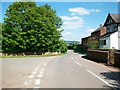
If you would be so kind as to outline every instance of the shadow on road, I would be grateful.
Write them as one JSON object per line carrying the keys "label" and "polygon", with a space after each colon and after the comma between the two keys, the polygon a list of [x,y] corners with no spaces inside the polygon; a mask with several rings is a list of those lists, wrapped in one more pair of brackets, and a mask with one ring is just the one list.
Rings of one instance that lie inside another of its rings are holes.
{"label": "shadow on road", "polygon": [[[116,90],[120,90],[120,69],[116,68],[119,70],[117,71],[101,72],[100,74],[105,77],[104,78],[104,79],[109,80],[114,80],[114,83],[110,83],[108,84],[112,85],[116,87]],[[94,61],[98,63],[100,63],[95,60],[92,60],[86,57],[87,56],[82,56],[82,58],[85,58],[87,60]],[[106,87],[108,86],[103,86]],[[107,66],[108,66],[108,65],[107,64]],[[112,65],[112,67],[113,67],[113,66]]]}
{"label": "shadow on road", "polygon": [[105,77],[103,78],[109,80],[114,80],[114,83],[108,83],[115,86],[116,87],[120,89],[120,71],[116,72],[101,72],[100,74]]}

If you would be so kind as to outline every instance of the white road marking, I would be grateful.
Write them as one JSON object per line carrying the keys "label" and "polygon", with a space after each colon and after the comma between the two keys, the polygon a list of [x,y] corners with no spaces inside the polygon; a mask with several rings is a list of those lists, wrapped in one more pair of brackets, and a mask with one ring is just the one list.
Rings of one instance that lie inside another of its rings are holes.
{"label": "white road marking", "polygon": [[70,58],[73,59],[73,57]]}
{"label": "white road marking", "polygon": [[42,71],[44,71],[43,67],[41,70]]}
{"label": "white road marking", "polygon": [[113,85],[111,85],[107,82],[95,74],[89,70],[86,70],[93,75],[106,84],[111,87],[113,87]]}
{"label": "white road marking", "polygon": [[[39,87],[33,87],[36,88],[41,88]],[[35,88],[35,90],[36,90],[36,89]]]}
{"label": "white road marking", "polygon": [[43,74],[43,71],[40,71],[40,74]]}
{"label": "white road marking", "polygon": [[35,81],[35,85],[36,85],[40,84],[41,80],[42,79],[36,79]]}
{"label": "white road marking", "polygon": [[38,76],[39,78],[43,78],[41,77],[44,75],[40,74]]}
{"label": "white road marking", "polygon": [[76,61],[73,61],[80,66],[82,65]]}
{"label": "white road marking", "polygon": [[32,80],[29,80],[24,83],[25,85],[29,85],[30,84]]}
{"label": "white road marking", "polygon": [[24,84],[25,85],[29,84],[28,83],[27,80]]}
{"label": "white road marking", "polygon": [[37,69],[33,70],[35,71],[39,70]]}
{"label": "white road marking", "polygon": [[33,78],[35,76],[31,74],[29,77],[29,78]]}
{"label": "white road marking", "polygon": [[36,74],[35,70],[32,74]]}

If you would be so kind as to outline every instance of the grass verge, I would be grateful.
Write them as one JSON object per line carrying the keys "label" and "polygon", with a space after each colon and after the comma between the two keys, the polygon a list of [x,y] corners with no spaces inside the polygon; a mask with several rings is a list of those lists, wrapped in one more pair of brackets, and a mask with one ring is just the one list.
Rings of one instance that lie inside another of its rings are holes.
{"label": "grass verge", "polygon": [[65,55],[67,53],[63,53],[61,54],[48,54],[44,55],[46,54],[42,55],[31,55],[21,56],[23,55],[19,56],[0,56],[0,58],[29,58],[40,57],[44,57],[57,56]]}

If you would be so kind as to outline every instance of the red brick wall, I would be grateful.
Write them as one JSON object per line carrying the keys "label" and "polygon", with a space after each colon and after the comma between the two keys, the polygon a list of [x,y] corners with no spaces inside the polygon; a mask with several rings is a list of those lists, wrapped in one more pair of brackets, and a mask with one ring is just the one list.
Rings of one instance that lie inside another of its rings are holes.
{"label": "red brick wall", "polygon": [[114,62],[115,66],[120,67],[120,52],[116,52],[115,54],[115,58]]}
{"label": "red brick wall", "polygon": [[104,51],[96,50],[88,50],[86,55],[87,57],[88,58],[97,62],[102,62],[107,63],[108,61],[108,51]]}

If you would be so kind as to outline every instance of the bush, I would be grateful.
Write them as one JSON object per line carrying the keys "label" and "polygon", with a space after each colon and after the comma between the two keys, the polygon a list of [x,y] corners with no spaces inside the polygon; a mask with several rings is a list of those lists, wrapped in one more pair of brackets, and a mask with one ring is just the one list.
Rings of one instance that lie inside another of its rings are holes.
{"label": "bush", "polygon": [[83,54],[85,54],[86,53],[88,48],[86,46],[82,45],[77,45],[75,51],[76,52]]}

